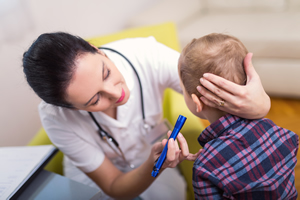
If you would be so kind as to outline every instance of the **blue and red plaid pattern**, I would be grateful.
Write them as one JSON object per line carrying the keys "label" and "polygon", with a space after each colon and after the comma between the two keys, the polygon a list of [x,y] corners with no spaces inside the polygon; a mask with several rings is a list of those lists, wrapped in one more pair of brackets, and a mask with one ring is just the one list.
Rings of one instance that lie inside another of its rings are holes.
{"label": "blue and red plaid pattern", "polygon": [[270,119],[250,120],[227,114],[212,124],[203,131],[198,139],[199,143],[203,147],[203,151],[195,161],[193,171],[193,186],[196,199],[260,199],[258,200],[268,199],[272,200],[279,199],[297,199],[297,192],[295,188],[295,178],[294,169],[297,162],[296,156],[298,148],[298,136],[293,132],[275,125]]}

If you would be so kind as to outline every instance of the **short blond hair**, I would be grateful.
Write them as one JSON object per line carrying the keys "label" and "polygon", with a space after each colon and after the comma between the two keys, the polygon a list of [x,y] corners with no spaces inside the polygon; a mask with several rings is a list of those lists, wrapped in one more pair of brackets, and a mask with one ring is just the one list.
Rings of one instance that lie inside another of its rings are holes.
{"label": "short blond hair", "polygon": [[244,66],[243,61],[248,52],[246,48],[238,38],[228,35],[216,33],[212,33],[197,39],[193,39],[183,50],[180,57],[179,62],[179,74],[181,78],[183,84],[186,90],[189,95],[196,94],[199,98],[201,94],[197,91],[196,87],[200,84],[199,80],[204,74],[209,72],[241,85],[246,85],[246,74],[244,70]]}

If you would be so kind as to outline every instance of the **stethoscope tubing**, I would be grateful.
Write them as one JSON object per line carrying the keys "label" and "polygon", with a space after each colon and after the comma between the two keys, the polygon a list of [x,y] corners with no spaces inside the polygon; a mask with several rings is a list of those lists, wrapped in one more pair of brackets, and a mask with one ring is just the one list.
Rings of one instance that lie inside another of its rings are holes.
{"label": "stethoscope tubing", "polygon": [[[121,149],[120,150],[119,143],[106,131],[102,129],[102,128],[95,118],[92,112],[88,112],[90,116],[96,125],[98,129],[98,133],[102,140],[103,140],[117,153],[115,149],[109,144],[109,141],[111,141],[119,150],[125,162],[126,161],[128,163],[126,159],[125,158],[124,154]],[[121,53],[113,49],[105,47],[99,47],[99,49],[102,49],[109,50],[118,54],[121,56],[127,61],[134,71],[138,80],[139,84],[141,101],[141,107],[142,115],[144,123],[145,123],[145,113],[144,108],[143,91],[141,81],[139,76],[135,68],[132,63],[128,60],[128,58]],[[129,165],[131,166],[130,162]]]}
{"label": "stethoscope tubing", "polygon": [[144,103],[143,96],[143,91],[141,81],[139,76],[135,68],[131,62],[130,62],[128,58],[121,53],[113,49],[105,47],[99,47],[99,49],[102,49],[109,50],[118,54],[121,56],[127,61],[134,71],[138,80],[139,84],[140,92],[141,103],[142,115],[144,121],[145,119]]}

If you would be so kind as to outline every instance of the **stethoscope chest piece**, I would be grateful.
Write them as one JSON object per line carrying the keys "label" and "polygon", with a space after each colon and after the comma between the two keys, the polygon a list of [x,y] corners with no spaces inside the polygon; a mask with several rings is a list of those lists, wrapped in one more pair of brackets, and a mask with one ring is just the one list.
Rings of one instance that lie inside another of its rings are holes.
{"label": "stethoscope chest piece", "polygon": [[145,122],[144,122],[143,127],[146,131],[148,134],[151,129],[151,126]]}

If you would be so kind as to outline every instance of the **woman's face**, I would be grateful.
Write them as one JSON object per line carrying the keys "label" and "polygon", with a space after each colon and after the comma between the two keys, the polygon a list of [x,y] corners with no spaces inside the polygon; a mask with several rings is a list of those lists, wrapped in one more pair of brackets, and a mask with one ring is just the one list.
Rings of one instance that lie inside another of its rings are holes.
{"label": "woman's face", "polygon": [[102,51],[98,50],[99,53],[95,54],[90,53],[86,53],[79,56],[76,61],[76,65],[74,74],[68,87],[67,88],[67,101],[73,105],[76,109],[89,111],[94,112],[101,111],[105,113],[109,113],[115,109],[118,106],[125,104],[129,100],[130,93],[123,76],[113,63]]}

